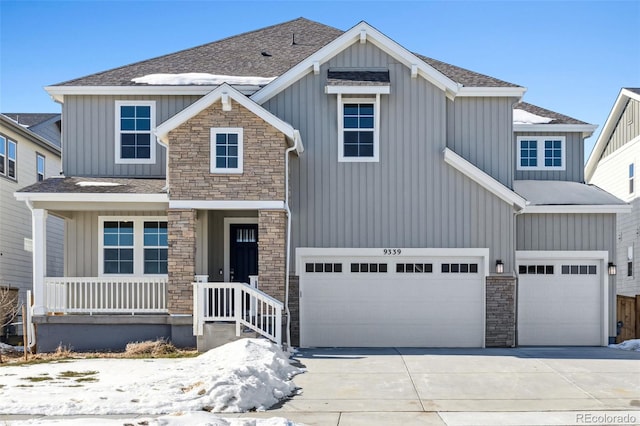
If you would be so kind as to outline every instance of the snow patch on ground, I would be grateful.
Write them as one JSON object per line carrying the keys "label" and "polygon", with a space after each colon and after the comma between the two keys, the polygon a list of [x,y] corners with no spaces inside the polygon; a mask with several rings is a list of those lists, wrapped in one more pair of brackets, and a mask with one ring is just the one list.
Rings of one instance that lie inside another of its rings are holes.
{"label": "snow patch on ground", "polygon": [[23,351],[23,347],[19,347],[10,345],[0,342],[0,353],[4,353],[21,352]]}
{"label": "snow patch on ground", "polygon": [[521,109],[513,109],[513,124],[545,124],[549,123],[554,120],[552,118],[544,117],[531,113]]}
{"label": "snow patch on ground", "polygon": [[215,412],[243,412],[251,410],[264,410],[296,392],[297,388],[290,378],[305,371],[291,365],[288,354],[272,343],[262,339],[241,339],[192,358],[184,359],[91,359],[5,367],[0,368],[0,401],[0,414],[55,415],[84,415],[131,414],[154,415],[205,410]]}
{"label": "snow patch on ground", "polygon": [[633,351],[640,352],[640,339],[634,339],[630,340],[624,341],[619,344],[610,344],[609,347],[619,349]]}
{"label": "snow patch on ground", "polygon": [[244,76],[236,76],[220,75],[205,73],[192,73],[170,74],[161,74],[152,74],[134,78],[131,81],[138,84],[159,85],[219,85],[225,83],[232,85],[267,85],[277,77],[264,78],[266,77]]}
{"label": "snow patch on ground", "polygon": [[150,426],[191,426],[195,425],[218,426],[295,426],[296,424],[284,418],[276,417],[266,419],[244,418],[225,418],[203,411],[198,412],[183,412],[152,418],[108,419],[92,418],[60,419],[49,419],[43,418],[24,421],[11,421],[3,423],[12,426],[31,426],[35,425],[48,426],[85,426],[89,424],[93,426],[121,426],[125,424],[137,425],[144,424]]}

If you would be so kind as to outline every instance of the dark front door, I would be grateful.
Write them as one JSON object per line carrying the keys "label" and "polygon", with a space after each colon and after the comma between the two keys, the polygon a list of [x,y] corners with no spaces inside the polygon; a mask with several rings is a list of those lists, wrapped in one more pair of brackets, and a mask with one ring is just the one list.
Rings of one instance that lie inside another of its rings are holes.
{"label": "dark front door", "polygon": [[240,282],[249,283],[249,275],[258,275],[258,224],[230,224],[230,280],[233,282]]}

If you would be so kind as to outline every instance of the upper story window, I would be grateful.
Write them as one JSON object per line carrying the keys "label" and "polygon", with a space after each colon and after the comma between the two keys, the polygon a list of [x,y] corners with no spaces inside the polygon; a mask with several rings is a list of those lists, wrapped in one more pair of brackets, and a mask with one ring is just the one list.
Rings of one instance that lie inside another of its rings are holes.
{"label": "upper story window", "polygon": [[17,143],[5,137],[0,135],[0,174],[17,181]]}
{"label": "upper story window", "polygon": [[155,138],[152,133],[155,127],[155,101],[116,101],[116,127],[115,131],[116,135],[115,146],[115,162],[121,164],[151,164],[155,163]]}
{"label": "upper story window", "polygon": [[379,121],[380,99],[379,94],[374,97],[360,98],[343,97],[339,95],[338,109],[339,113],[339,162],[379,162]]}
{"label": "upper story window", "polygon": [[216,173],[239,174],[243,173],[243,128],[211,128],[210,153],[210,173]]}
{"label": "upper story window", "polygon": [[634,163],[630,163],[632,164],[629,164],[629,194],[633,194],[634,192],[634,180],[635,174],[634,167]]}
{"label": "upper story window", "polygon": [[37,181],[43,181],[45,178],[45,157],[42,155],[37,153],[36,156],[36,169]]}
{"label": "upper story window", "polygon": [[526,136],[517,138],[517,149],[518,155],[517,170],[565,170],[565,163],[566,159],[565,152],[565,137]]}
{"label": "upper story window", "polygon": [[142,216],[126,217],[120,217],[100,216],[99,223],[100,246],[99,251],[99,275],[166,275],[168,268],[168,246],[167,223],[166,217],[146,217]]}

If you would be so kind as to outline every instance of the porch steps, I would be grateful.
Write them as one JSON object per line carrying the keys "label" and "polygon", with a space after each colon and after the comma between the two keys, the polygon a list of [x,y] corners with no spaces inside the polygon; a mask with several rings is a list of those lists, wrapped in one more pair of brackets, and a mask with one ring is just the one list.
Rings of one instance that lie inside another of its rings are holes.
{"label": "porch steps", "polygon": [[210,349],[221,346],[227,343],[244,338],[254,338],[261,337],[260,334],[248,329],[243,329],[240,336],[236,336],[236,327],[235,322],[209,322],[204,323],[203,334],[197,337],[197,348],[198,352],[204,352]]}

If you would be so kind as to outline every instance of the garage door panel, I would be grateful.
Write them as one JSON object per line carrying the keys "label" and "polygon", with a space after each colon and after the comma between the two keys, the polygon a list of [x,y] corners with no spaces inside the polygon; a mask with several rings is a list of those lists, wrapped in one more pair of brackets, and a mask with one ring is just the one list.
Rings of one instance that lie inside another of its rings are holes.
{"label": "garage door panel", "polygon": [[[603,316],[602,291],[602,272],[597,261],[569,259],[550,261],[539,261],[538,263],[555,266],[553,274],[536,274],[520,273],[518,280],[518,345],[582,345],[589,346],[602,344]],[[592,274],[568,273],[567,265],[579,266],[594,266]],[[523,273],[523,266],[520,262],[519,269]]]}
{"label": "garage door panel", "polygon": [[[396,262],[387,259],[367,258],[348,259],[329,257],[325,259],[312,259],[316,263],[327,262],[342,263],[342,273],[311,273],[301,274],[301,294],[300,305],[302,346],[357,346],[374,347],[391,346],[436,347],[482,347],[484,339],[484,295],[483,276],[479,273],[441,273],[440,262],[433,259],[403,259],[402,272],[397,272]],[[371,264],[386,264],[386,273],[359,273],[360,267],[351,268],[351,263]],[[419,263],[418,272],[406,273],[403,265]],[[480,259],[466,258],[453,260],[481,265]]]}

